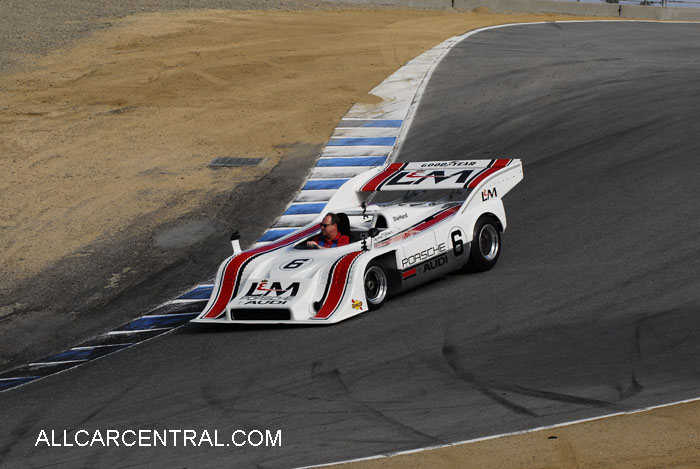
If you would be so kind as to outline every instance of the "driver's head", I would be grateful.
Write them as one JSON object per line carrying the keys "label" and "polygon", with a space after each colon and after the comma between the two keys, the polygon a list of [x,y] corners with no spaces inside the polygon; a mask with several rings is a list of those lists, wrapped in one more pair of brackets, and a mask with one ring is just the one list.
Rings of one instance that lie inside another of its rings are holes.
{"label": "driver's head", "polygon": [[338,216],[334,212],[326,214],[321,223],[321,234],[329,239],[333,239],[337,236],[338,232],[338,224],[339,220]]}

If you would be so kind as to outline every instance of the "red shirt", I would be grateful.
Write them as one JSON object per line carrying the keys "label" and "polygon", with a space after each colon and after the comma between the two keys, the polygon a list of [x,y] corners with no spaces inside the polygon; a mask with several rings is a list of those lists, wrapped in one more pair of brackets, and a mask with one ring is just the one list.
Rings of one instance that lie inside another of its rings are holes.
{"label": "red shirt", "polygon": [[337,236],[331,240],[320,234],[315,237],[313,241],[315,241],[320,247],[324,248],[341,246],[348,245],[350,241],[348,235],[342,235],[338,232]]}

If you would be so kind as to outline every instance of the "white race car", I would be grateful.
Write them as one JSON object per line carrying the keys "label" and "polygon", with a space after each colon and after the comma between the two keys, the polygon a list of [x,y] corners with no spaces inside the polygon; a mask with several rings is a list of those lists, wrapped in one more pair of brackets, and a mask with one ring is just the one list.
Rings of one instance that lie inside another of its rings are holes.
{"label": "white race car", "polygon": [[[523,179],[521,160],[513,159],[395,163],[371,170],[349,180],[335,193],[321,214],[310,224],[278,240],[242,252],[234,239],[234,255],[223,262],[218,271],[212,294],[203,312],[192,321],[203,323],[334,323],[381,306],[389,296],[404,291],[451,271],[466,268],[478,271],[488,270],[497,262],[501,248],[501,233],[506,227],[505,211],[501,198]],[[339,232],[350,237],[350,244],[327,249],[309,249],[306,243],[320,232],[319,224],[328,211],[340,215]],[[407,201],[412,196],[439,195],[438,189],[449,190],[449,197],[439,201],[419,202]],[[377,201],[384,192],[403,196],[403,202],[385,203]]]}

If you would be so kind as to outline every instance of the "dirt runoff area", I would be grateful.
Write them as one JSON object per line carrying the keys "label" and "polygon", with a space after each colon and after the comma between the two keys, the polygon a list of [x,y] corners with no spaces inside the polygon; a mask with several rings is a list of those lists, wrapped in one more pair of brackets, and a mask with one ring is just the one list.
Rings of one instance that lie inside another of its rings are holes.
{"label": "dirt runoff area", "polygon": [[[107,304],[125,290],[129,275],[145,279],[160,272],[133,269],[117,261],[134,253],[124,250],[107,262],[93,246],[118,245],[122,238],[143,240],[142,254],[156,250],[150,244],[161,227],[193,216],[203,206],[267,176],[301,150],[314,153],[302,161],[309,165],[342,116],[355,102],[377,102],[367,92],[410,59],[450,37],[486,25],[572,18],[550,15],[495,15],[487,11],[455,12],[388,9],[356,9],[328,6],[312,11],[251,11],[207,10],[141,14],[120,19],[100,18],[94,33],[46,56],[31,58],[0,77],[0,261],[3,278],[0,289],[0,368],[17,365],[17,359],[43,353],[42,342],[59,348],[74,339],[63,334],[75,328],[82,311],[64,310],[56,300],[29,306],[16,300],[24,290],[39,288],[45,298],[60,298],[61,269],[54,269],[68,258],[83,269],[86,288],[111,292],[79,300],[84,311]],[[511,445],[498,440],[460,450],[453,447],[436,456],[421,456],[405,465],[496,467],[685,467],[698,466],[698,407],[691,404],[689,412],[678,417],[633,417],[646,422],[605,434],[595,422],[581,434],[575,427],[521,437]],[[219,156],[264,157],[260,167],[212,170],[208,162]],[[92,315],[92,328],[73,333],[85,334],[106,326]],[[637,431],[646,428],[662,428],[662,436]],[[21,344],[28,344],[23,356],[15,354]],[[595,451],[604,447],[607,457],[601,459]],[[276,197],[272,186],[266,197]]]}
{"label": "dirt runoff area", "polygon": [[[52,53],[24,71],[0,76],[0,156],[4,174],[0,182],[0,268],[4,274],[3,290],[11,290],[36,273],[98,239],[115,235],[128,226],[146,236],[162,223],[182,217],[218,193],[233,191],[238,183],[258,179],[277,164],[290,146],[300,143],[324,145],[339,120],[353,103],[378,101],[367,92],[410,59],[447,38],[481,26],[512,22],[555,20],[555,15],[512,15],[396,10],[326,10],[320,11],[241,11],[209,10],[138,15],[112,21],[114,25],[76,43],[72,48]],[[213,171],[207,164],[218,156],[263,157],[265,162],[256,168]],[[135,219],[145,221],[140,227],[131,226]]]}
{"label": "dirt runoff area", "polygon": [[390,469],[397,468],[410,469],[428,467],[436,469],[461,468],[509,468],[537,469],[588,468],[644,469],[679,468],[693,469],[700,467],[700,405],[696,402],[661,408],[633,414],[612,417],[594,421],[518,435],[504,437],[416,453],[340,465],[332,467],[359,469]]}

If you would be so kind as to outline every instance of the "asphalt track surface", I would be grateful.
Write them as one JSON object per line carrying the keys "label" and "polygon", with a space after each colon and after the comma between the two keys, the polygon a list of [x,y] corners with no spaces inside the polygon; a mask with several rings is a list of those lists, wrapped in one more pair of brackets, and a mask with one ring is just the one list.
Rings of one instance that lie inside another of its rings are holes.
{"label": "asphalt track surface", "polygon": [[[525,179],[505,200],[509,223],[499,264],[486,274],[454,274],[391,300],[383,309],[330,327],[204,327],[193,325],[109,357],[0,395],[0,464],[4,467],[248,466],[291,467],[394,451],[519,430],[700,396],[700,218],[696,212],[700,202],[700,25],[640,23],[586,23],[519,26],[485,31],[456,46],[434,72],[399,159],[416,160],[517,157],[524,161]],[[237,429],[282,430],[282,447],[110,447],[34,448],[40,430],[205,429],[227,435]]]}

